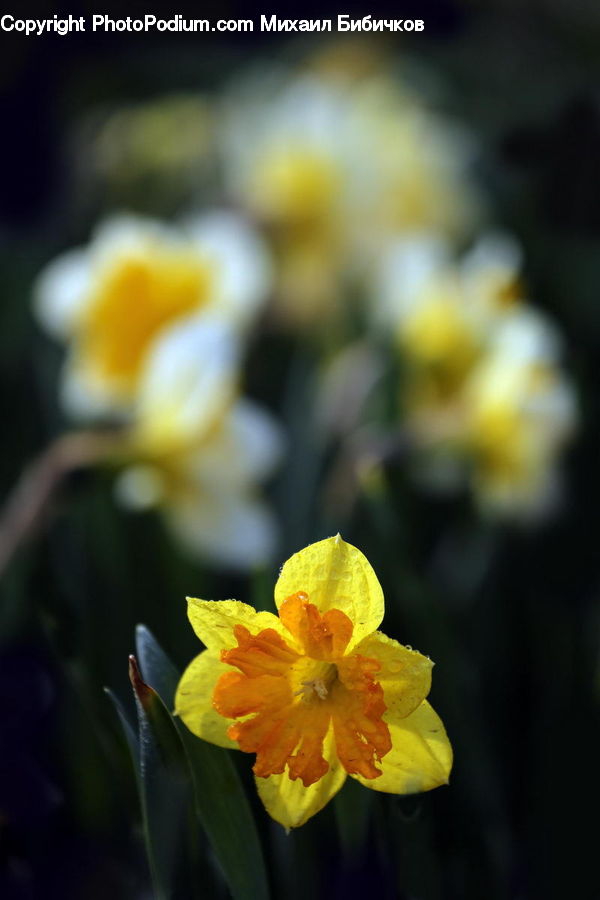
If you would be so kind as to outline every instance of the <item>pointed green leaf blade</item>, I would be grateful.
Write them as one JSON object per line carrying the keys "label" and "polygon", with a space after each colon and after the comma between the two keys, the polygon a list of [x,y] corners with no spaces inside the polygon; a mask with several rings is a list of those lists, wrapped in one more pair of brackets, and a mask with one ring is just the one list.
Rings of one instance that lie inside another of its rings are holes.
{"label": "pointed green leaf blade", "polygon": [[119,719],[131,756],[139,791],[140,785],[140,764],[139,741],[134,727],[121,702],[110,688],[105,687],[104,691],[111,701]]}
{"label": "pointed green leaf blade", "polygon": [[140,623],[136,628],[136,652],[143,678],[158,693],[169,710],[173,708],[175,693],[179,679],[179,674],[176,668],[156,640],[148,628]]}
{"label": "pointed green leaf blade", "polygon": [[145,840],[156,900],[168,900],[178,895],[177,886],[191,869],[187,854],[186,827],[188,819],[191,782],[188,763],[177,727],[157,692],[142,680],[134,656],[130,660],[130,677],[138,710],[139,732],[140,791]]}
{"label": "pointed green leaf blade", "polygon": [[[262,850],[252,812],[238,773],[228,751],[205,742],[191,734],[182,722],[175,720],[190,764],[194,790],[197,815],[206,833],[234,900],[267,900],[269,893],[267,876]],[[149,630],[144,626],[137,626],[136,643],[144,677],[161,695],[166,703],[172,705],[179,677],[175,668]]]}

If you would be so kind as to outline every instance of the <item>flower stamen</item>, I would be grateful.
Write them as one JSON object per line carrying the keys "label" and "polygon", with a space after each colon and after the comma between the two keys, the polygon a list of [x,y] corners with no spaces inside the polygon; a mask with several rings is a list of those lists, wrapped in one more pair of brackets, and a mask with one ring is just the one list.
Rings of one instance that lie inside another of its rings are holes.
{"label": "flower stamen", "polygon": [[309,679],[301,681],[301,685],[300,689],[294,692],[293,696],[302,696],[302,700],[309,703],[315,696],[320,700],[326,700],[330,693],[332,687],[338,676],[337,668],[334,664],[330,664],[325,672]]}
{"label": "flower stamen", "polygon": [[315,694],[322,700],[326,699],[328,695],[328,690],[326,685],[322,679],[318,678],[311,681],[303,682],[303,699],[307,700],[311,699],[312,695]]}

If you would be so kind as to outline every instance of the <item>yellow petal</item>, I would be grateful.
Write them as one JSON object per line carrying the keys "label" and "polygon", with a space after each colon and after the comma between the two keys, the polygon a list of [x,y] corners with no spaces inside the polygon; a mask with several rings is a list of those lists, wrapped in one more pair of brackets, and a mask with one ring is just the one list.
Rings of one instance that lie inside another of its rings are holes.
{"label": "yellow petal", "polygon": [[307,594],[309,600],[322,613],[334,608],[342,611],[352,620],[354,631],[346,652],[377,628],[382,620],[384,612],[384,601],[382,589],[372,568],[363,554],[353,546],[346,543],[338,535],[311,545],[295,554],[284,564],[275,588],[275,601],[278,608],[291,595],[301,591]]}
{"label": "yellow petal", "polygon": [[273,775],[267,778],[256,777],[257,790],[266,809],[273,819],[289,829],[302,825],[325,806],[341,788],[346,778],[346,773],[336,757],[331,727],[323,744],[323,756],[329,764],[330,769],[322,778],[308,787],[304,787],[301,779],[291,780],[286,772],[281,775]]}
{"label": "yellow petal", "polygon": [[258,612],[251,606],[236,600],[208,601],[188,597],[188,618],[198,638],[212,651],[232,648],[238,644],[233,634],[233,627],[238,624],[244,625],[253,635],[266,628],[274,629],[290,644],[290,635],[274,614],[264,611]]}
{"label": "yellow petal", "polygon": [[222,716],[213,708],[212,699],[216,682],[225,671],[231,671],[231,666],[221,662],[218,654],[208,650],[203,652],[192,661],[183,674],[178,685],[175,698],[175,714],[181,718],[189,730],[202,739],[222,747],[239,749],[237,743],[231,740],[226,733],[232,721]]}
{"label": "yellow petal", "polygon": [[406,717],[419,706],[429,693],[431,685],[431,672],[433,664],[430,659],[417,652],[407,648],[380,632],[376,632],[367,637],[355,648],[355,652],[369,658],[375,659],[382,666],[374,676],[375,680],[380,683],[384,691],[384,700],[388,711],[387,718],[392,717],[396,719]]}
{"label": "yellow petal", "polygon": [[411,794],[429,790],[447,783],[452,765],[452,749],[443,725],[440,719],[426,700],[408,717],[398,718],[388,712],[383,716],[389,725],[392,742],[392,750],[384,757],[379,765],[383,774],[374,779],[366,779],[357,775],[352,775],[365,786],[380,791],[397,794]]}

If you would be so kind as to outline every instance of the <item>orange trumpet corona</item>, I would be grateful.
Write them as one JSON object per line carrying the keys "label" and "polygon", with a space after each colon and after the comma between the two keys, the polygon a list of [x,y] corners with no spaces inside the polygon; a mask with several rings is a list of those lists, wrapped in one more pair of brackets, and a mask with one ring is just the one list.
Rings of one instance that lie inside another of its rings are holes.
{"label": "orange trumpet corona", "polygon": [[239,670],[225,672],[216,683],[212,704],[218,713],[229,718],[249,717],[230,725],[227,734],[246,752],[256,753],[255,774],[261,778],[283,773],[287,764],[290,780],[301,779],[305,787],[315,783],[330,769],[323,755],[323,742],[331,723],[339,759],[346,771],[372,780],[382,774],[375,764],[391,749],[390,732],[382,717],[386,709],[382,687],[376,679],[380,663],[358,653],[344,654],[353,632],[352,621],[339,609],[330,609],[322,615],[302,590],[286,599],[280,609],[280,619],[296,640],[301,652],[291,648],[274,629],[267,628],[254,635],[243,625],[233,627],[238,646],[221,652],[221,660]]}

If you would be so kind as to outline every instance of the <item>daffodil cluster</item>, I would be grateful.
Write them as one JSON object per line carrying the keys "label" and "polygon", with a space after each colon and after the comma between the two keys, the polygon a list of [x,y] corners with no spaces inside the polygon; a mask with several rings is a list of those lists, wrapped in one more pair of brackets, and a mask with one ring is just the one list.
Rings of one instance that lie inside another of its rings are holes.
{"label": "daffodil cluster", "polygon": [[[439,114],[412,77],[401,79],[364,47],[329,48],[309,61],[302,70],[248,79],[226,105],[222,140],[225,171],[231,193],[261,222],[274,248],[276,263],[276,299],[279,315],[289,323],[309,325],[331,320],[342,311],[374,323],[387,341],[389,334],[406,374],[399,407],[414,448],[413,461],[420,480],[435,489],[454,489],[468,482],[481,509],[493,515],[531,518],[548,509],[559,495],[558,458],[578,419],[573,391],[560,366],[561,340],[552,324],[529,304],[520,276],[522,250],[512,238],[489,231],[479,232],[487,207],[473,174],[475,143],[467,131]],[[458,247],[470,248],[460,257]],[[358,381],[355,373],[345,381]]]}
{"label": "daffodil cluster", "polygon": [[520,248],[506,235],[488,234],[479,239],[468,253],[457,261],[447,242],[427,234],[401,240],[389,250],[373,289],[379,326],[391,331],[405,368],[401,400],[405,424],[416,447],[415,462],[422,480],[438,489],[454,489],[468,481],[481,508],[490,514],[532,518],[547,510],[558,497],[557,457],[577,422],[575,395],[560,365],[561,339],[549,319],[528,303],[520,275]]}
{"label": "daffodil cluster", "polygon": [[[402,416],[414,448],[414,467],[427,485],[447,489],[469,482],[480,506],[488,512],[528,516],[547,508],[557,494],[556,460],[577,419],[573,393],[559,365],[560,341],[552,325],[526,301],[519,275],[521,253],[514,241],[491,233],[477,236],[487,205],[473,176],[474,142],[468,132],[441,114],[414,74],[400,78],[373,48],[351,43],[327,48],[295,67],[262,67],[234,82],[212,99],[187,94],[119,110],[98,125],[90,163],[113,193],[130,196],[126,174],[133,173],[136,186],[168,184],[174,172],[211,172],[210,198],[216,194],[240,210],[197,213],[176,225],[131,215],[113,216],[97,227],[88,246],[65,253],[49,264],[38,280],[36,305],[40,320],[68,350],[61,387],[64,408],[76,419],[120,424],[123,430],[116,495],[130,508],[160,507],[182,542],[216,560],[246,566],[269,557],[274,541],[272,520],[256,489],[272,470],[282,446],[278,428],[266,413],[239,396],[246,341],[264,310],[270,309],[280,326],[323,335],[335,352],[358,327],[391,340],[405,370],[401,400]],[[195,204],[201,176],[185,182]],[[460,258],[457,247],[471,246]]]}
{"label": "daffodil cluster", "polygon": [[110,461],[118,467],[117,497],[132,508],[160,507],[173,531],[192,552],[226,564],[245,568],[268,560],[274,548],[276,528],[256,486],[271,472],[280,454],[282,438],[277,425],[266,412],[240,396],[239,382],[245,335],[268,297],[271,263],[262,241],[245,221],[230,212],[214,212],[173,227],[141,217],[119,216],[100,225],[88,247],[67,252],[49,264],[37,282],[37,312],[47,329],[66,343],[67,355],[62,378],[62,398],[66,411],[79,420],[116,424],[121,436]]}

